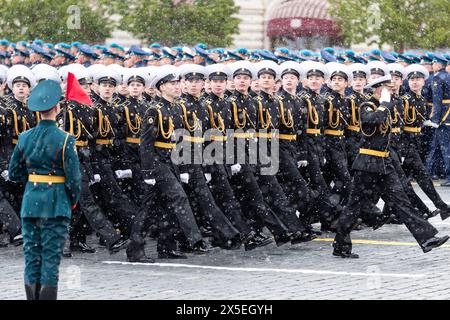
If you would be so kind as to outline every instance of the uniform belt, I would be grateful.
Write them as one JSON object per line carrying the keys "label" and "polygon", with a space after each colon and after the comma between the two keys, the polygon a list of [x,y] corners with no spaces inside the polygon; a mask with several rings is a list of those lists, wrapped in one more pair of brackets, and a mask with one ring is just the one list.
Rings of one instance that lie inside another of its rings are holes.
{"label": "uniform belt", "polygon": [[421,128],[419,127],[411,127],[405,126],[404,129],[405,132],[418,133],[422,132],[421,131]]}
{"label": "uniform belt", "polygon": [[112,145],[113,143],[113,139],[96,139],[96,143],[102,145]]}
{"label": "uniform belt", "polygon": [[306,132],[308,134],[321,134],[321,130],[319,129],[307,129]]}
{"label": "uniform belt", "polygon": [[64,176],[60,176],[42,175],[31,174],[28,176],[28,180],[29,182],[40,183],[65,183],[65,178]]}
{"label": "uniform belt", "polygon": [[391,132],[396,134],[399,133],[400,133],[400,128],[398,127],[394,128],[393,129],[392,127]]}
{"label": "uniform belt", "polygon": [[18,139],[12,139],[12,143],[15,144],[19,143],[18,142]]}
{"label": "uniform belt", "polygon": [[139,144],[140,144],[140,138],[128,137],[126,138],[126,142],[130,143]]}
{"label": "uniform belt", "polygon": [[84,147],[88,146],[88,141],[77,141],[79,140],[75,141],[75,145],[79,147]]}
{"label": "uniform belt", "polygon": [[201,137],[184,136],[183,137],[185,141],[187,141],[195,143],[203,143],[204,141],[205,140]]}
{"label": "uniform belt", "polygon": [[253,134],[251,133],[245,132],[247,133],[241,133],[237,132],[239,133],[234,133],[233,136],[234,138],[243,139],[248,139],[253,137]]}
{"label": "uniform belt", "polygon": [[227,136],[210,136],[210,140],[213,141],[227,141]]}
{"label": "uniform belt", "polygon": [[256,137],[261,138],[265,138],[269,139],[273,138],[273,134],[271,133],[263,133],[257,132],[256,135]]}
{"label": "uniform belt", "polygon": [[432,102],[428,102],[427,105],[429,106],[433,106],[433,103]]}
{"label": "uniform belt", "polygon": [[360,132],[360,127],[358,126],[348,125],[346,128],[346,129],[351,131]]}
{"label": "uniform belt", "polygon": [[361,154],[370,155],[378,157],[386,158],[389,157],[389,151],[381,151],[369,149],[360,148],[359,153]]}
{"label": "uniform belt", "polygon": [[159,141],[155,141],[154,146],[158,148],[172,149],[176,147],[176,143],[168,143]]}
{"label": "uniform belt", "polygon": [[284,140],[292,141],[296,141],[297,136],[292,134],[279,134],[278,137],[279,139]]}
{"label": "uniform belt", "polygon": [[450,104],[450,99],[446,99],[441,102],[444,104]]}
{"label": "uniform belt", "polygon": [[324,132],[326,135],[343,136],[344,135],[344,131],[339,130],[335,130],[328,129],[324,130]]}

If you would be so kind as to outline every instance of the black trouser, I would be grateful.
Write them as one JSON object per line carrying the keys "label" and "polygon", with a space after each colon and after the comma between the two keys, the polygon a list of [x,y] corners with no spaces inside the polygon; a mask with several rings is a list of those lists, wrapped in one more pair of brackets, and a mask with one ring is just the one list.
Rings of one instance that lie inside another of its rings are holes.
{"label": "black trouser", "polygon": [[101,177],[101,181],[91,186],[91,187],[97,203],[108,216],[112,215],[111,219],[117,219],[123,237],[128,239],[130,232],[134,217],[137,215],[139,210],[132,200],[123,193],[116,180],[111,164],[103,162],[94,167],[94,174],[99,174]]}
{"label": "black trouser", "polygon": [[20,232],[21,226],[20,218],[8,201],[0,189],[0,224],[4,226],[11,237],[16,236]]}
{"label": "black trouser", "polygon": [[241,171],[231,177],[231,183],[236,196],[241,206],[244,215],[255,231],[260,231],[265,225],[269,230],[276,238],[279,237],[288,230],[284,224],[272,210],[265,201],[262,193],[257,182],[252,169],[249,165],[241,164]]}
{"label": "black trouser", "polygon": [[132,178],[116,179],[119,185],[124,194],[126,194],[139,208],[141,205],[142,199],[144,192],[145,186],[144,188],[144,183],[142,175],[140,163],[138,161],[128,164],[127,168],[123,167],[119,168],[114,168],[114,170],[123,170],[130,169],[132,172]]}
{"label": "black trouser", "polygon": [[189,184],[182,184],[188,196],[196,218],[199,224],[211,227],[215,239],[224,244],[238,236],[239,236],[239,232],[232,224],[224,214],[216,203],[214,198],[207,184],[202,170],[201,165],[192,164],[187,166],[187,168],[189,175]]}
{"label": "black trouser", "polygon": [[[408,197],[413,207],[418,209],[421,214],[429,214],[430,212],[429,208],[425,205],[421,198],[416,194],[412,186],[401,165],[396,149],[390,148],[391,157],[394,159],[392,163],[402,185],[404,190]],[[383,212],[387,214],[392,214],[391,206],[385,204]]]}
{"label": "black trouser", "polygon": [[359,153],[359,143],[361,139],[361,137],[360,133],[354,131],[348,130],[346,133],[345,143],[347,156],[348,166],[350,173],[353,174],[350,169],[351,168],[356,157]]}
{"label": "black trouser", "polygon": [[360,216],[360,208],[366,202],[370,201],[373,194],[380,194],[382,199],[387,203],[391,204],[394,213],[401,223],[405,225],[420,245],[438,233],[438,232],[430,223],[419,216],[416,213],[403,189],[395,170],[389,164],[390,168],[388,175],[358,171],[355,171],[354,178],[354,186],[347,206],[339,218],[336,236],[333,245],[336,249],[347,252],[351,252],[352,246],[350,232]]}
{"label": "black trouser", "polygon": [[411,176],[415,179],[420,187],[438,209],[446,209],[447,207],[446,203],[445,203],[437,192],[434,186],[430,175],[422,161],[417,148],[410,148],[405,152],[405,159],[402,166],[406,175]]}
{"label": "black trouser", "polygon": [[305,224],[311,224],[318,220],[319,220],[323,226],[330,226],[337,214],[337,207],[340,200],[340,196],[332,193],[324,178],[322,170],[322,162],[320,158],[323,154],[319,145],[321,143],[317,138],[316,140],[310,139],[308,142],[308,158],[307,156],[308,166],[304,169],[305,177],[309,178],[311,187],[319,192],[319,196],[315,205],[311,206],[307,212],[301,212]]}
{"label": "black trouser", "polygon": [[326,150],[325,154],[327,162],[324,168],[324,176],[329,186],[332,181],[335,183],[332,189],[341,196],[341,204],[346,204],[352,189],[352,178],[349,172],[348,166],[347,155],[345,149],[345,145],[343,139],[338,142],[331,140],[332,138],[325,138]]}
{"label": "black trouser", "polygon": [[3,195],[12,207],[15,212],[19,213],[21,212],[21,208],[22,200],[25,188],[25,185],[21,183],[17,182],[6,181],[1,178],[0,176],[0,189],[3,193]]}
{"label": "black trouser", "polygon": [[256,177],[258,184],[260,188],[265,201],[274,212],[288,229],[290,232],[305,231],[306,228],[303,225],[300,219],[297,217],[295,208],[290,205],[288,200],[280,184],[277,179],[275,175],[262,175],[258,174]]}
{"label": "black trouser", "polygon": [[86,229],[83,225],[87,222],[106,242],[107,247],[109,248],[120,239],[120,235],[115,229],[112,223],[109,221],[95,201],[93,196],[89,187],[89,178],[84,165],[80,162],[80,168],[82,180],[81,181],[81,193],[77,208],[73,213],[71,224],[69,228],[70,240],[73,241],[85,241],[86,235],[85,231]]}
{"label": "black trouser", "polygon": [[246,235],[250,233],[251,229],[247,223],[243,219],[240,205],[236,198],[235,198],[233,190],[228,179],[228,174],[224,166],[225,165],[217,164],[213,166],[213,171],[211,175],[211,180],[208,185],[219,207],[233,225],[242,235]]}
{"label": "black trouser", "polygon": [[203,239],[189,203],[189,200],[178,178],[179,173],[174,167],[163,164],[161,164],[157,170],[156,175],[156,184],[153,186],[145,185],[145,190],[141,208],[139,213],[134,220],[130,237],[131,241],[127,248],[127,256],[138,259],[144,257],[145,232],[150,224],[158,224],[159,234],[157,248],[158,252],[174,250],[177,248],[177,239],[181,238],[191,247]]}
{"label": "black trouser", "polygon": [[318,193],[310,188],[297,167],[297,164],[292,155],[290,155],[288,151],[280,149],[279,165],[279,169],[276,175],[276,177],[282,186],[283,190],[289,201],[291,206],[293,207],[301,213],[306,212],[316,200],[318,196]]}

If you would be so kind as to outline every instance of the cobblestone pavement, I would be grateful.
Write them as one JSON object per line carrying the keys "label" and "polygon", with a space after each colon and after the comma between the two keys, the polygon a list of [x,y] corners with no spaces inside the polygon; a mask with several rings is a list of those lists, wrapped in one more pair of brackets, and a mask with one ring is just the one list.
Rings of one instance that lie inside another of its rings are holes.
{"label": "cobblestone pavement", "polygon": [[[99,247],[96,254],[76,254],[70,259],[64,259],[61,267],[59,299],[274,299],[450,299],[450,243],[425,255],[403,225],[388,225],[374,232],[368,229],[352,233],[354,252],[360,254],[360,259],[350,260],[333,257],[331,245],[333,234],[324,234],[321,238],[309,243],[292,246],[286,245],[278,248],[274,245],[248,252],[242,249],[237,251],[214,250],[203,256],[191,256],[186,260],[157,260],[156,264],[143,265],[127,264],[124,250],[114,255],[109,255],[105,248],[97,246],[95,237],[89,238],[92,245]],[[23,259],[21,247],[9,247],[0,249],[0,268],[2,275],[0,282],[0,299],[24,299],[23,278]],[[450,234],[450,219],[442,222],[438,216],[430,220],[442,234]],[[450,204],[450,188],[437,188],[446,202]],[[149,239],[146,250],[152,256],[156,255],[155,241]],[[433,208],[432,204],[426,199],[429,206]]]}

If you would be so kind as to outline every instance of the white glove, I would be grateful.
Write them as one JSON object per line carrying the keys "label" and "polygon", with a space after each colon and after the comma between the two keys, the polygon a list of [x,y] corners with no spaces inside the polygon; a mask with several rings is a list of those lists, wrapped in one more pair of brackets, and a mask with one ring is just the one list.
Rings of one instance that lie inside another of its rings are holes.
{"label": "white glove", "polygon": [[6,181],[10,180],[9,179],[9,174],[8,170],[4,170],[1,174],[1,177]]}
{"label": "white glove", "polygon": [[154,179],[147,179],[143,181],[146,183],[146,184],[154,186],[156,184],[156,180]]}
{"label": "white glove", "polygon": [[439,125],[435,123],[430,120],[425,120],[427,121],[424,121],[423,125],[426,126],[432,127],[434,128],[438,128],[439,126]]}
{"label": "white glove", "polygon": [[131,169],[128,169],[124,170],[116,170],[115,173],[118,179],[131,178],[132,178],[132,173]]}
{"label": "white glove", "polygon": [[401,157],[401,161],[402,165],[405,159],[405,157]]}
{"label": "white glove", "polygon": [[210,173],[206,173],[204,174],[206,181],[206,183],[209,183],[211,181],[212,177]]}
{"label": "white glove", "polygon": [[90,181],[90,185],[92,185],[101,181],[101,178],[99,174],[94,174],[94,180],[92,180]]}
{"label": "white glove", "polygon": [[182,173],[181,175],[180,173],[180,178],[182,183],[188,184],[189,182],[189,174],[187,173]]}
{"label": "white glove", "polygon": [[231,166],[231,171],[232,175],[234,175],[240,172],[241,168],[241,166],[238,162],[238,164],[235,164]]}
{"label": "white glove", "polygon": [[324,163],[325,165],[327,161],[325,157],[324,159]]}
{"label": "white glove", "polygon": [[388,89],[384,88],[383,87],[381,94],[380,101],[379,99],[380,103],[383,102],[390,102],[391,100],[391,94]]}
{"label": "white glove", "polygon": [[301,160],[303,161],[299,161],[297,162],[298,168],[302,167],[306,167],[308,165],[308,161],[306,160]]}

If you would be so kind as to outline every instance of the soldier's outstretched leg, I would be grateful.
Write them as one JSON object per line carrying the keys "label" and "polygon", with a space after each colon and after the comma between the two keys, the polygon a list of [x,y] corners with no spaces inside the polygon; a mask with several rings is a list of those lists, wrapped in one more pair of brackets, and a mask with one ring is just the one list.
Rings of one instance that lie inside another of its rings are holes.
{"label": "soldier's outstretched leg", "polygon": [[97,204],[102,208],[104,212],[114,212],[116,216],[120,217],[121,225],[121,231],[123,238],[127,239],[129,237],[133,220],[140,210],[135,203],[127,196],[123,193],[116,180],[110,164],[102,163],[98,168],[101,178],[100,182],[96,183],[93,188],[95,195],[99,197]]}
{"label": "soldier's outstretched leg", "polygon": [[[4,196],[0,189],[0,225],[3,224],[7,231],[10,237],[13,241],[15,237],[19,237],[21,229],[21,225],[19,217],[13,208]],[[16,244],[19,244],[18,240]]]}
{"label": "soldier's outstretched leg", "polygon": [[234,227],[217,205],[211,192],[207,185],[201,166],[193,164],[188,166],[189,179],[189,183],[183,185],[189,198],[190,202],[194,204],[198,210],[197,214],[201,214],[197,218],[205,221],[211,226],[213,233],[215,239],[222,248],[231,248],[239,244],[240,235],[238,230]]}
{"label": "soldier's outstretched leg", "polygon": [[240,172],[232,176],[231,181],[234,192],[243,210],[244,215],[248,221],[254,221],[254,231],[259,232],[265,225],[275,238],[279,239],[284,237],[289,231],[288,229],[276,214],[272,210],[265,201],[262,193],[252,169],[249,165],[242,164]]}
{"label": "soldier's outstretched leg", "polygon": [[408,150],[407,154],[403,163],[403,168],[406,174],[406,175],[414,177],[420,187],[424,192],[431,200],[436,207],[445,215],[450,215],[450,207],[445,203],[437,192],[434,186],[430,175],[424,165],[417,150]]}
{"label": "soldier's outstretched leg", "polygon": [[155,186],[146,185],[145,190],[145,194],[143,198],[142,209],[134,221],[131,234],[130,242],[127,248],[127,256],[129,261],[138,262],[147,262],[152,260],[145,257],[144,244],[144,235],[148,225],[157,222],[159,227],[158,246],[157,244],[159,258],[181,258],[184,256],[176,250],[176,241],[179,235],[177,230],[181,230],[187,245],[198,252],[203,244],[203,239],[197,224],[186,194],[181,185],[180,181],[176,178],[177,172],[162,165],[156,174],[157,177]]}
{"label": "soldier's outstretched leg", "polygon": [[337,233],[333,244],[334,248],[333,255],[349,258],[357,258],[358,256],[352,253],[352,246],[350,233],[360,216],[361,203],[369,201],[374,188],[381,192],[382,199],[393,208],[393,212],[396,216],[409,230],[421,247],[424,252],[426,252],[448,240],[448,237],[438,238],[434,238],[438,232],[430,223],[422,218],[414,212],[414,208],[411,205],[395,172],[385,175],[380,174],[356,171],[354,177],[355,186],[352,192],[349,203],[340,217],[337,226]]}

